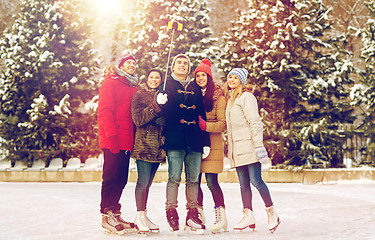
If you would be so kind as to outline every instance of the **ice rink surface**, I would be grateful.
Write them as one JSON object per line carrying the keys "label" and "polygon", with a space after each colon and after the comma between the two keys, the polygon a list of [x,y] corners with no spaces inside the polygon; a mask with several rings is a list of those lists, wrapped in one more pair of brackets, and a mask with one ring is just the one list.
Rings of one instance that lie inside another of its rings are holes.
{"label": "ice rink surface", "polygon": [[[256,221],[256,231],[247,230],[240,232],[234,232],[233,227],[242,217],[242,205],[238,183],[222,183],[229,226],[229,232],[214,234],[207,230],[203,235],[194,235],[181,230],[177,237],[170,232],[166,221],[164,208],[166,183],[154,183],[151,188],[148,204],[148,212],[149,218],[160,226],[160,233],[152,234],[145,237],[151,239],[199,239],[232,240],[236,239],[289,240],[303,239],[308,240],[321,240],[325,239],[340,240],[362,240],[375,239],[375,181],[354,181],[350,182],[340,182],[309,185],[295,183],[291,184],[277,183],[268,184],[277,211],[281,220],[281,224],[274,234],[268,233],[266,215],[261,197],[253,187],[253,205]],[[82,240],[141,239],[146,236],[136,234],[128,234],[124,236],[105,235],[101,227],[101,217],[99,213],[100,193],[101,184],[97,182],[87,183],[10,183],[0,182],[0,240],[63,240],[78,239]],[[131,182],[126,187],[121,200],[123,214],[123,218],[133,221],[136,214],[134,193],[135,183]],[[214,221],[213,205],[212,196],[204,183],[204,210],[208,229]],[[181,184],[179,194],[179,205],[180,225],[182,229],[186,215],[185,206],[185,185]]]}

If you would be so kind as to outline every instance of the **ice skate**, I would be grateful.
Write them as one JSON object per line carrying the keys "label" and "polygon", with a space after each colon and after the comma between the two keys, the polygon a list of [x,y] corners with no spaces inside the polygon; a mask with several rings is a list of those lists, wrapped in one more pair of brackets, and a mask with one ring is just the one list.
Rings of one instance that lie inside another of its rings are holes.
{"label": "ice skate", "polygon": [[255,219],[253,215],[253,212],[249,209],[243,209],[243,213],[244,215],[242,219],[234,226],[234,230],[239,230],[239,231],[243,230],[248,227],[253,230],[255,230]]}
{"label": "ice skate", "polygon": [[146,234],[150,231],[147,225],[146,216],[146,212],[144,211],[138,211],[134,222],[135,226],[135,227],[138,231],[139,234],[148,235]]}
{"label": "ice skate", "polygon": [[102,214],[102,226],[104,229],[104,233],[109,234],[123,235],[125,234],[125,230],[122,224],[119,223],[115,217],[112,211],[113,210],[106,210],[105,213]]}
{"label": "ice skate", "polygon": [[175,232],[177,236],[177,232],[179,231],[179,217],[177,212],[175,208],[171,208],[166,210],[166,215],[167,219],[170,229],[170,231]]}
{"label": "ice skate", "polygon": [[275,229],[276,230],[280,223],[280,220],[277,213],[276,212],[274,208],[274,206],[270,206],[272,207],[267,207],[266,210],[268,217],[268,228],[271,233],[274,233]]}
{"label": "ice skate", "polygon": [[117,221],[118,222],[124,227],[125,233],[135,233],[136,231],[134,223],[126,221],[121,217],[121,213],[122,212],[118,211],[114,213],[114,216]]}
{"label": "ice skate", "polygon": [[147,210],[145,210],[146,216],[146,224],[149,229],[150,232],[153,233],[158,233],[160,232],[159,227],[159,226],[155,224],[148,218],[147,214]]}
{"label": "ice skate", "polygon": [[202,223],[205,224],[205,218],[203,208],[203,206],[198,206],[197,208],[198,212],[198,216]]}
{"label": "ice skate", "polygon": [[215,207],[214,211],[215,213],[215,222],[211,227],[211,232],[214,234],[218,232],[222,229],[226,232],[228,231],[228,224],[224,207],[220,206],[221,207]]}
{"label": "ice skate", "polygon": [[195,234],[200,234],[198,235],[204,234],[205,225],[202,222],[199,218],[197,208],[192,208],[188,210],[188,211],[186,219],[185,226],[184,230],[187,230]]}

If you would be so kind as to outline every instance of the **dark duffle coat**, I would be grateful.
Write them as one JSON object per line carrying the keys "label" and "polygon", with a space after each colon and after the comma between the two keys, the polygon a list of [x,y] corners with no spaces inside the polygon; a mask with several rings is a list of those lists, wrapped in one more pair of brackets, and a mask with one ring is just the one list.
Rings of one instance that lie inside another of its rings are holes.
{"label": "dark duffle coat", "polygon": [[166,118],[166,125],[164,129],[165,140],[164,149],[167,150],[183,150],[199,152],[203,153],[203,146],[210,146],[209,133],[202,131],[199,127],[199,116],[206,120],[206,117],[201,90],[199,86],[193,81],[189,82],[185,89],[181,83],[175,80],[171,76],[167,79],[165,91],[168,97],[168,101],[162,107],[162,111]]}
{"label": "dark duffle coat", "polygon": [[136,126],[135,142],[131,156],[138,160],[143,160],[149,162],[165,162],[166,154],[162,147],[164,140],[162,133],[162,126],[155,123],[156,118],[160,117],[161,110],[158,104],[156,103],[155,98],[157,91],[151,89],[144,85],[142,90],[138,90],[134,96],[131,106],[132,110],[132,117],[133,121]]}

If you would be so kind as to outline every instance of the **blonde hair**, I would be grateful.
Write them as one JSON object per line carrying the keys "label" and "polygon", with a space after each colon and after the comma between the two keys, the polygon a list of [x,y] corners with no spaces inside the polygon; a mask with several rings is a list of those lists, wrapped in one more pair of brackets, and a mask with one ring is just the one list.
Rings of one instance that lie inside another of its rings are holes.
{"label": "blonde hair", "polygon": [[105,75],[110,74],[115,75],[116,73],[116,66],[112,65],[110,65],[106,67],[104,71],[104,73]]}
{"label": "blonde hair", "polygon": [[234,89],[231,95],[229,91],[231,90],[229,86],[228,85],[228,81],[227,81],[224,86],[224,92],[225,98],[228,103],[229,99],[230,101],[231,106],[233,106],[235,100],[242,95],[243,92],[249,92],[253,93],[255,89],[255,86],[251,84],[244,85],[240,84]]}

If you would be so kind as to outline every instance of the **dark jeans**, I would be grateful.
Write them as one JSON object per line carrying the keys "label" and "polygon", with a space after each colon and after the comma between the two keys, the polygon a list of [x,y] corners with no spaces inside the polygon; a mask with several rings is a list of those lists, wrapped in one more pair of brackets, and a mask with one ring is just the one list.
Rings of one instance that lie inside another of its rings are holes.
{"label": "dark jeans", "polygon": [[[224,199],[223,193],[218,181],[218,174],[214,173],[205,173],[206,182],[208,187],[211,192],[215,205],[215,207],[220,207],[220,206],[225,208]],[[201,188],[201,185],[202,173],[200,173],[199,178],[198,198],[198,204],[199,206],[203,206],[203,192]]]}
{"label": "dark jeans", "polygon": [[137,211],[145,211],[146,209],[149,192],[150,187],[152,183],[157,170],[160,164],[161,163],[148,162],[141,160],[136,160],[137,167],[138,177],[135,190],[135,197],[136,201]]}
{"label": "dark jeans", "polygon": [[104,161],[102,178],[101,197],[100,209],[101,213],[104,213],[104,209],[108,208],[114,211],[118,211],[122,208],[119,202],[123,191],[127,183],[128,179],[129,164],[130,156],[130,151],[120,150],[118,154],[111,153],[109,149],[103,149],[104,155]]}
{"label": "dark jeans", "polygon": [[255,163],[238,167],[236,167],[236,171],[239,179],[241,194],[244,209],[247,208],[252,210],[252,194],[251,187],[250,183],[257,188],[264,202],[266,207],[272,206],[273,204],[269,190],[267,186],[262,179],[261,172],[261,165],[260,161]]}

